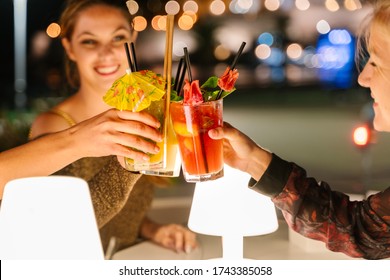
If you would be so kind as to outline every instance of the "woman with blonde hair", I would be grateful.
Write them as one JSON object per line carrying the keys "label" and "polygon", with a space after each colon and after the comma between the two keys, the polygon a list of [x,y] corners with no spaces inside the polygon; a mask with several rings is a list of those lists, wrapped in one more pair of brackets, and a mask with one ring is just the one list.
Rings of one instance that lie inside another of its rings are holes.
{"label": "woman with blonde hair", "polygon": [[[271,197],[276,207],[281,210],[290,228],[307,237],[325,242],[328,249],[337,252],[341,252],[352,257],[371,259],[381,259],[390,257],[390,187],[361,201],[350,201],[349,196],[343,193],[331,190],[330,186],[324,181],[319,182],[313,178],[307,177],[305,169],[292,162],[285,161],[276,155],[262,148],[248,137],[227,123],[223,128],[210,131],[210,137],[217,139],[224,138],[224,158],[226,163],[245,172],[249,173],[252,177],[249,187],[256,191]],[[375,130],[390,132],[390,36],[390,1],[382,1],[377,3],[370,18],[370,24],[364,37],[370,57],[358,79],[360,85],[370,89],[375,113],[373,124]]]}

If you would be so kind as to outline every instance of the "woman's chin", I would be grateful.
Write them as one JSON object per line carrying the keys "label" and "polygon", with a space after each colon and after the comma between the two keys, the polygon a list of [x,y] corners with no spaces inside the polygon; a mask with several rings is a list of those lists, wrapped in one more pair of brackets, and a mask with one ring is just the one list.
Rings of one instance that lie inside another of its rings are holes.
{"label": "woman's chin", "polygon": [[390,132],[390,124],[386,124],[382,121],[377,118],[374,118],[373,125],[374,129],[379,132]]}

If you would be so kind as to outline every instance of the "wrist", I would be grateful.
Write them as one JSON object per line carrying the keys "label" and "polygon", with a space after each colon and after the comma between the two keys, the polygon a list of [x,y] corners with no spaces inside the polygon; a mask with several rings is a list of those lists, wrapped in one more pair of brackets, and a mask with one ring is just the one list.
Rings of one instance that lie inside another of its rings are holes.
{"label": "wrist", "polygon": [[140,236],[143,238],[150,240],[154,237],[159,227],[159,225],[153,222],[147,218],[144,218],[140,228]]}
{"label": "wrist", "polygon": [[260,147],[257,147],[251,154],[251,158],[249,159],[247,172],[257,181],[261,178],[268,167],[272,159],[272,153]]}

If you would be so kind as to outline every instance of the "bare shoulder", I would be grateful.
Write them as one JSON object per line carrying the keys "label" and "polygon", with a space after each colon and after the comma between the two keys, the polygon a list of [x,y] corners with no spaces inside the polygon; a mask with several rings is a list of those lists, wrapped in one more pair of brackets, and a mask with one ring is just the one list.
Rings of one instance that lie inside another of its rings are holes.
{"label": "bare shoulder", "polygon": [[32,139],[36,138],[45,134],[51,133],[63,130],[69,128],[69,124],[67,122],[63,117],[59,115],[49,111],[49,112],[42,113],[37,116],[32,124],[30,132],[29,138]]}

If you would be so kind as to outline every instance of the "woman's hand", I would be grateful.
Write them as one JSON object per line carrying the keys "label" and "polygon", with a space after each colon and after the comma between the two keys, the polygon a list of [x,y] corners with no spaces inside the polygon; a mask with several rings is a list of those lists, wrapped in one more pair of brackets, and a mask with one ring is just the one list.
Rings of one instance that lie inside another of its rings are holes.
{"label": "woman's hand", "polygon": [[145,153],[155,154],[159,152],[159,147],[154,143],[162,141],[162,137],[158,130],[160,123],[153,116],[142,112],[136,113],[128,111],[120,111],[115,109],[111,109],[92,118],[82,122],[69,129],[69,134],[74,140],[74,144],[80,146],[83,152],[83,157],[90,156],[97,157],[111,155],[116,155],[120,157],[127,157],[142,161],[146,161],[150,158]]}
{"label": "woman's hand", "polygon": [[152,241],[157,244],[163,247],[173,250],[177,252],[182,252],[189,253],[198,246],[196,239],[196,234],[184,227],[178,224],[166,224],[162,225],[154,222],[147,218],[145,218],[143,223],[141,227],[141,236]]}
{"label": "woman's hand", "polygon": [[225,121],[223,126],[209,131],[209,136],[213,139],[224,139],[224,162],[232,167],[248,173],[255,179],[259,180],[268,166],[272,158],[272,154],[258,145],[246,135]]}

